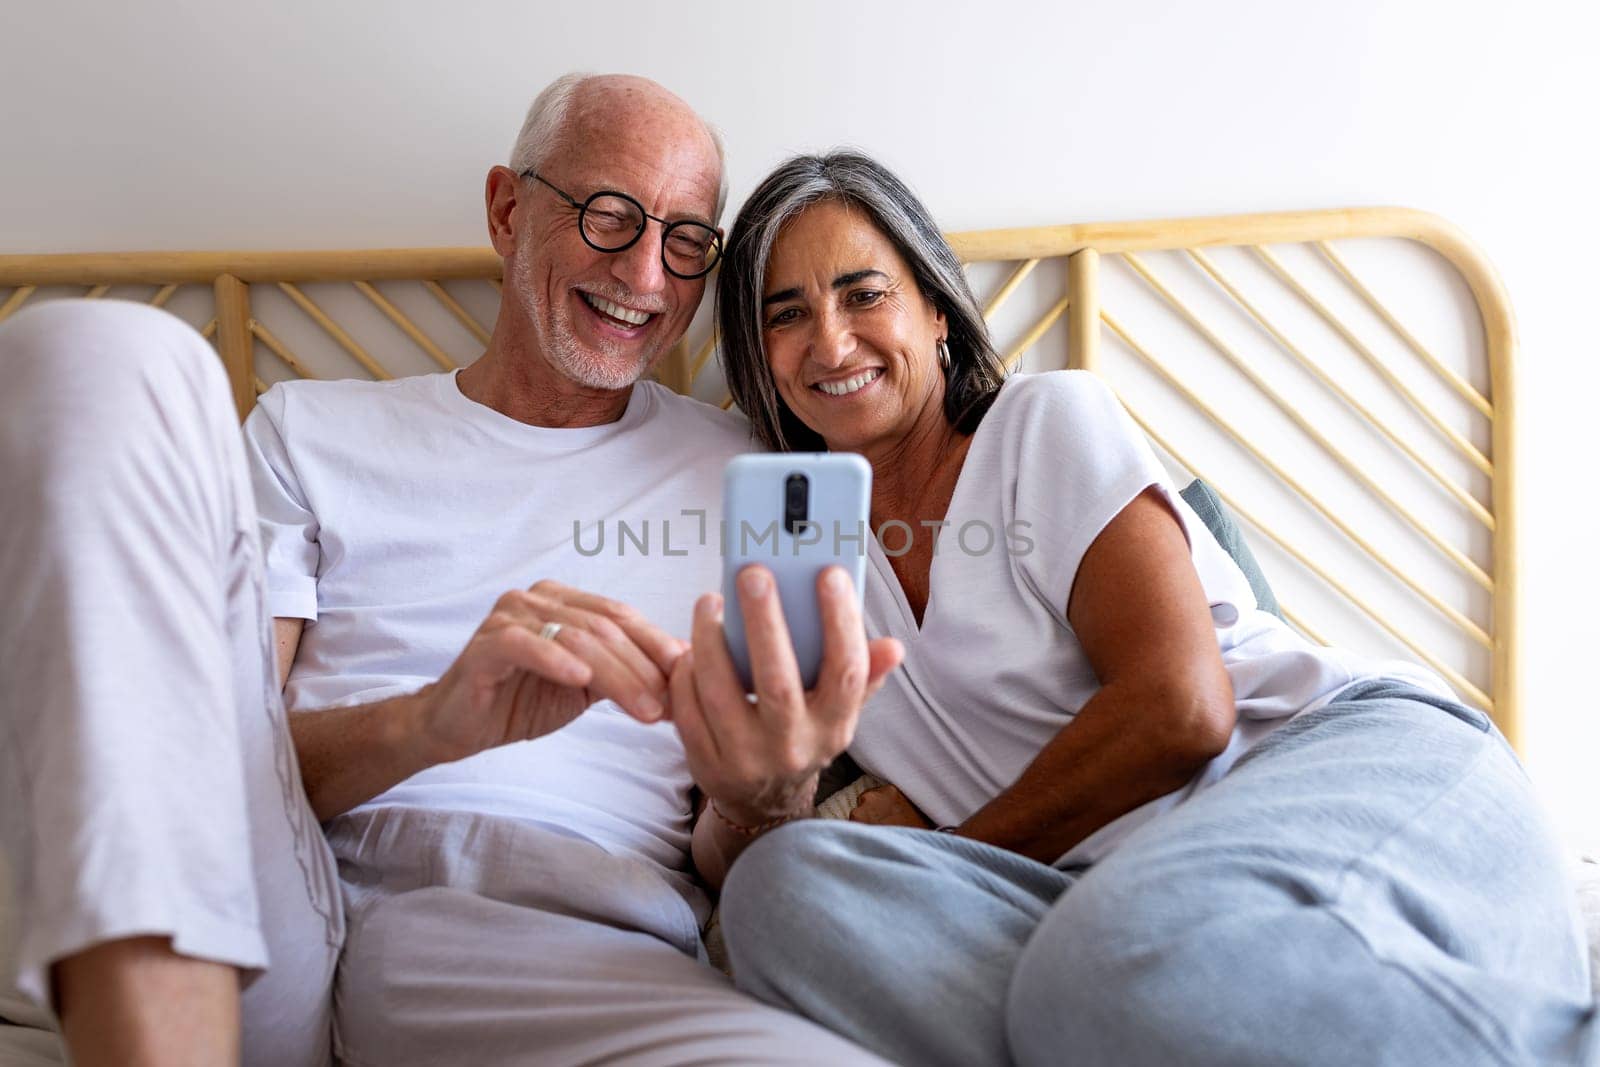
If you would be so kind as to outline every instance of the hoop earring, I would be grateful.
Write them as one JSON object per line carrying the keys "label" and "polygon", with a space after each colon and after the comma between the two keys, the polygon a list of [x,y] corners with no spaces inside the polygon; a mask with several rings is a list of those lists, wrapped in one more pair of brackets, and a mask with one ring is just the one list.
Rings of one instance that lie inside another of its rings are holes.
{"label": "hoop earring", "polygon": [[952,359],[946,341],[942,338],[936,341],[936,351],[937,357],[943,371],[948,374],[952,368]]}

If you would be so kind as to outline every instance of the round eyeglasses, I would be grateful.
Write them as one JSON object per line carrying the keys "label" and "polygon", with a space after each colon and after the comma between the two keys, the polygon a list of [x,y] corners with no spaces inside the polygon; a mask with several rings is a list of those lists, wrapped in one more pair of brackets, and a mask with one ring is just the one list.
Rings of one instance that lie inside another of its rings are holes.
{"label": "round eyeglasses", "polygon": [[682,279],[695,279],[705,276],[714,268],[722,253],[722,240],[716,229],[691,219],[672,222],[646,212],[639,202],[627,194],[608,190],[597,191],[581,202],[531,169],[521,173],[521,177],[534,179],[547,187],[579,212],[579,230],[586,244],[598,251],[614,254],[632,247],[640,238],[650,220],[661,223],[663,230],[661,259],[667,272]]}

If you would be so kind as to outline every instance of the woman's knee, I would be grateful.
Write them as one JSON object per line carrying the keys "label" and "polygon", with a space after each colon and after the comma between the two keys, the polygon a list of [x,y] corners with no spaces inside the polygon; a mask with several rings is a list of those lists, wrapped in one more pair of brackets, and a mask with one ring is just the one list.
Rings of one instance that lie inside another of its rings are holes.
{"label": "woman's knee", "polygon": [[1119,932],[1095,890],[1093,877],[1087,877],[1063,896],[1041,922],[1021,952],[1006,996],[1006,1026],[1013,1057],[1018,1063],[1048,1062],[1076,1044],[1072,1035],[1085,1028],[1104,1025],[1096,1000],[1108,975],[1101,955],[1119,945]]}
{"label": "woman's knee", "polygon": [[[1014,1061],[1024,1065],[1062,1062],[1121,1064],[1184,1062],[1197,1064],[1399,1062],[1465,1063],[1491,1059],[1490,1025],[1458,1016],[1440,988],[1451,987],[1472,969],[1448,959],[1413,930],[1392,930],[1385,945],[1377,928],[1331,906],[1294,894],[1215,894],[1210,887],[1172,887],[1168,893],[1120,893],[1112,883],[1072,900],[1081,889],[1095,889],[1088,879],[1041,923],[1014,970],[1006,1004],[1007,1035]],[[1215,898],[1205,907],[1192,904],[1195,895]],[[1494,1062],[1532,1062],[1516,1055]],[[1394,1039],[1406,1032],[1404,1048]]]}
{"label": "woman's knee", "polygon": [[1225,889],[1216,879],[1186,879],[1153,865],[1108,861],[1069,890],[1042,920],[1024,948],[1013,974],[1006,1001],[1007,1031],[1015,1059],[1022,1064],[1059,1062],[1065,1049],[1083,1063],[1169,1062],[1186,1038],[1183,1032],[1199,1004],[1223,1019],[1233,986],[1228,960],[1236,960],[1236,937],[1250,928],[1245,915],[1283,903],[1285,894],[1239,883]]}

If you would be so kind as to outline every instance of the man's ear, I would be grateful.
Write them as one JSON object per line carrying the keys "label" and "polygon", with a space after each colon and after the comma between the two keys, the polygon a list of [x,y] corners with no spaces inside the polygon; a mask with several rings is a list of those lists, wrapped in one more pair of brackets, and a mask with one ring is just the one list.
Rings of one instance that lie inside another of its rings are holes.
{"label": "man's ear", "polygon": [[515,173],[507,167],[498,165],[491,168],[486,177],[485,196],[487,223],[490,243],[501,257],[509,256],[515,247],[515,239],[512,215],[517,205],[522,183]]}

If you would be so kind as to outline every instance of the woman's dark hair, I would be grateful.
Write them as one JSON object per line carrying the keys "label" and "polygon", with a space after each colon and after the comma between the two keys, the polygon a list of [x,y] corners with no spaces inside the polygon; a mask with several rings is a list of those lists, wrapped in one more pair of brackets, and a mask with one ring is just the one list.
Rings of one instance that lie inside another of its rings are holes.
{"label": "woman's dark hair", "polygon": [[794,415],[778,394],[763,344],[762,299],[767,264],[782,226],[809,206],[828,199],[862,211],[893,244],[911,268],[919,290],[946,318],[951,368],[945,371],[944,413],[950,424],[963,434],[972,434],[995,398],[1007,371],[992,344],[985,321],[957,258],[923,204],[894,174],[868,156],[852,151],[837,151],[822,155],[801,155],[784,162],[759,185],[740,210],[721,259],[717,295],[721,363],[733,398],[752,423],[757,438],[770,450],[824,451],[823,438]]}

